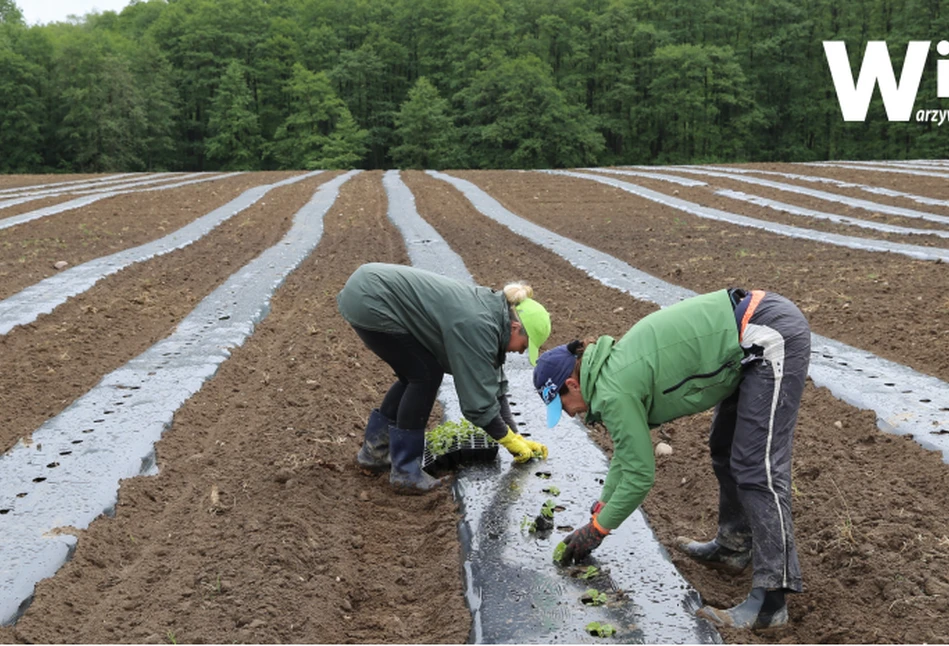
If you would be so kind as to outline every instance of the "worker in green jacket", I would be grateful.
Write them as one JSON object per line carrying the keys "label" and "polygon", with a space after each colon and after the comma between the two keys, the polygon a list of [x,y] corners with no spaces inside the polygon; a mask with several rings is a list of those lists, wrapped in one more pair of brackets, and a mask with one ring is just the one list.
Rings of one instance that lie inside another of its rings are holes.
{"label": "worker in green jacket", "polygon": [[379,407],[371,412],[357,463],[366,469],[390,472],[390,481],[400,493],[424,493],[443,483],[421,470],[420,462],[424,449],[424,431],[445,372],[453,376],[462,414],[509,450],[517,462],[548,456],[546,446],[518,435],[507,397],[507,382],[502,368],[507,352],[529,352],[530,363],[535,365],[539,349],[550,334],[550,319],[546,310],[532,298],[533,292],[529,285],[512,283],[502,291],[466,284],[431,272],[400,265],[371,263],[360,266],[350,277],[337,297],[339,311],[368,348],[392,367],[398,380],[391,386]]}
{"label": "worker in green jacket", "polygon": [[601,421],[611,434],[614,450],[602,492],[593,507],[591,522],[566,536],[563,563],[583,559],[640,505],[654,483],[655,458],[649,429],[673,419],[715,408],[709,440],[713,469],[719,483],[718,535],[706,543],[679,537],[677,547],[692,558],[708,566],[738,572],[753,563],[752,589],[745,601],[727,610],[703,606],[698,614],[718,625],[749,628],[771,628],[787,623],[786,592],[801,592],[802,582],[791,517],[791,452],[793,433],[809,363],[811,331],[801,311],[783,296],[770,292],[729,289],[693,297],[642,318],[617,342],[607,335],[587,342],[576,341],[543,353],[534,371],[534,385],[547,405],[549,427],[556,424],[563,410],[571,416],[585,412],[587,422]]}

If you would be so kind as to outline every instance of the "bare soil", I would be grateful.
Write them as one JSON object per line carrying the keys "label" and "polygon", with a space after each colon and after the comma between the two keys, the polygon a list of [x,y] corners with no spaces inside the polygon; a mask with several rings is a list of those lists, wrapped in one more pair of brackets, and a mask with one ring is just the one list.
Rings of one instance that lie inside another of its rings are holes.
{"label": "bare soil", "polygon": [[[732,285],[777,291],[794,301],[808,317],[813,331],[949,381],[949,301],[946,264],[914,260],[897,254],[868,252],[798,239],[697,217],[594,181],[535,173],[508,174],[500,171],[458,172],[459,177],[471,180],[512,211],[551,230],[608,253],[645,272],[701,293]],[[733,201],[731,212],[752,215]],[[914,185],[913,191],[927,196],[926,187]],[[666,183],[664,190],[671,194],[677,188]],[[940,187],[943,180],[932,180]]]}
{"label": "bare soil", "polygon": [[[293,175],[286,172],[244,174],[199,185],[120,195],[104,199],[86,206],[0,230],[0,298],[5,298],[57,272],[54,263],[62,260],[74,267],[89,260],[161,238],[232,200],[248,189],[266,183],[274,183]],[[22,212],[38,210],[40,202],[20,205]],[[0,219],[14,214],[5,209],[0,211]],[[57,202],[68,201],[61,198],[52,198]],[[274,194],[269,192],[264,202]]]}
{"label": "bare soil", "polygon": [[63,182],[67,182],[81,180],[95,180],[113,177],[117,174],[24,174],[15,175],[5,174],[0,174],[0,189],[22,188]]}
{"label": "bare soil", "polygon": [[[705,181],[707,186],[687,187],[662,180],[604,172],[596,174],[624,181],[705,206],[732,213],[736,212],[760,220],[842,235],[930,247],[949,247],[949,239],[924,233],[906,235],[879,231],[855,224],[841,224],[816,217],[798,215],[718,194],[724,190],[747,194],[821,213],[831,213],[874,224],[893,225],[922,231],[937,230],[945,231],[948,225],[921,218],[884,213],[876,209],[861,208],[806,195],[724,178],[685,173],[679,174],[668,172],[663,174]],[[848,197],[925,213],[945,216],[949,208],[916,203],[908,199],[874,195],[854,189],[845,189],[809,184],[803,188],[839,194],[848,193]],[[768,176],[768,180],[798,186],[803,185],[801,181],[794,182]]]}
{"label": "bare soil", "polygon": [[[383,476],[367,476],[352,465],[366,418],[392,381],[388,369],[361,344],[336,311],[335,296],[352,270],[367,261],[409,262],[402,239],[388,219],[380,172],[368,172],[346,183],[325,220],[324,236],[316,250],[276,293],[270,314],[203,388],[182,407],[157,448],[160,474],[123,481],[114,518],[102,517],[80,533],[74,559],[37,587],[35,600],[16,626],[0,628],[0,642],[461,643],[468,639],[471,619],[463,597],[455,503],[446,491],[422,497],[394,496]],[[949,466],[914,442],[878,432],[872,413],[856,410],[809,383],[800,414],[794,453],[794,515],[806,591],[790,599],[791,625],[778,634],[723,633],[725,641],[801,643],[949,642]],[[702,292],[733,285],[777,290],[802,305],[815,331],[949,380],[949,307],[944,266],[795,240],[694,218],[597,183],[531,173],[461,172],[517,213],[671,282]],[[196,303],[242,265],[280,239],[294,213],[331,174],[281,189],[188,248],[124,269],[35,322],[1,337],[0,412],[0,450],[5,450],[122,364],[168,334]],[[418,210],[462,257],[477,283],[498,287],[513,279],[528,279],[553,317],[554,331],[548,346],[585,336],[622,333],[655,307],[605,287],[554,255],[483,217],[450,185],[414,171],[402,175],[415,194]],[[696,566],[670,548],[677,534],[709,538],[715,531],[716,489],[706,449],[708,414],[675,421],[654,432],[671,443],[675,453],[660,460],[657,481],[643,508],[682,573],[710,604],[732,605],[746,596],[750,575],[729,576]],[[100,231],[87,258],[164,235],[153,229],[164,218],[170,231],[244,191],[221,182],[166,191],[150,211],[96,203],[83,210],[83,218],[124,232],[121,243]],[[75,217],[65,214],[44,218],[42,239],[63,239],[71,250],[83,247]],[[58,258],[48,246],[33,262],[31,285]],[[589,432],[609,452],[609,437],[601,427]],[[262,174],[249,174],[246,186],[275,180]],[[930,190],[927,182],[915,179],[914,193]],[[12,261],[0,245],[0,269]]]}

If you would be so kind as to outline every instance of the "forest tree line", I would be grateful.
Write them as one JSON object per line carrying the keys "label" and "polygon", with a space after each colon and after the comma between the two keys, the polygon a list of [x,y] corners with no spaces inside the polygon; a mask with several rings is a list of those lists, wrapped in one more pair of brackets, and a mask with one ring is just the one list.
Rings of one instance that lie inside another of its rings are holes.
{"label": "forest tree line", "polygon": [[135,0],[121,12],[92,13],[66,22],[27,26],[15,0],[0,0],[0,173],[355,168],[529,168],[630,164],[926,158],[949,157],[949,124],[888,121],[878,91],[863,122],[844,122],[822,46],[824,40],[844,40],[856,78],[867,40],[887,40],[898,81],[908,41],[933,40],[915,106],[938,109],[935,42],[949,38],[949,7],[936,0]]}

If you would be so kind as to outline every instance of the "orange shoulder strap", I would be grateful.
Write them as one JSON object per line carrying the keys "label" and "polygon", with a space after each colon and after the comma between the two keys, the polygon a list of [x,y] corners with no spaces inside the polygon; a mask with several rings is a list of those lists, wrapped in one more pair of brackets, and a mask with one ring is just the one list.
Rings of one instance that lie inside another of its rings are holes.
{"label": "orange shoulder strap", "polygon": [[756,308],[763,298],[766,292],[762,290],[753,290],[751,293],[751,299],[741,321],[739,333],[739,341],[743,336],[743,334],[748,322],[753,314]]}

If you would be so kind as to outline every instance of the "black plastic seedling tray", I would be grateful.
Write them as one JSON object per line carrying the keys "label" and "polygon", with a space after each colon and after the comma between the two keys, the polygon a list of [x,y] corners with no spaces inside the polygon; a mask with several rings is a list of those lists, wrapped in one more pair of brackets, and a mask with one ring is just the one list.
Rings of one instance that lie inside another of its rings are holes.
{"label": "black plastic seedling tray", "polygon": [[426,472],[433,473],[439,471],[455,469],[466,464],[470,464],[490,462],[496,459],[498,452],[498,443],[484,435],[474,435],[462,440],[457,440],[443,453],[439,455],[434,455],[427,442],[422,459],[422,467]]}

